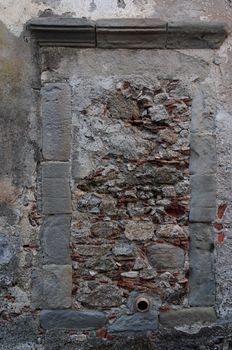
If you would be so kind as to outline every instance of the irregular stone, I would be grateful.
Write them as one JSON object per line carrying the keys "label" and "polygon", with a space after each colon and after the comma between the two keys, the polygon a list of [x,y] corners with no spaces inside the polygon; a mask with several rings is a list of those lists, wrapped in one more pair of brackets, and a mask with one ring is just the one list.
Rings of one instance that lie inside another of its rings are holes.
{"label": "irregular stone", "polygon": [[32,283],[33,287],[32,294],[32,300],[34,307],[39,308],[44,308],[59,309],[71,307],[72,278],[72,269],[71,265],[56,265],[52,264],[50,265],[44,265],[42,269],[38,270],[35,270],[32,276]]}
{"label": "irregular stone", "polygon": [[156,105],[150,108],[149,109],[148,111],[152,121],[154,122],[158,122],[167,120],[169,117],[169,116],[164,106],[160,104],[161,105]]}
{"label": "irregular stone", "polygon": [[70,225],[71,217],[68,215],[54,215],[45,218],[41,227],[41,243],[43,255],[43,262],[46,264],[53,264],[62,265],[69,264],[71,260],[70,257],[69,247],[70,235]]}
{"label": "irregular stone", "polygon": [[213,307],[190,307],[192,308],[188,308],[177,310],[172,310],[164,312],[161,312],[159,316],[159,320],[162,326],[169,328],[175,327],[179,326],[190,325],[200,322],[201,323],[213,323],[217,320],[215,311]]}
{"label": "irregular stone", "polygon": [[159,136],[161,140],[162,141],[166,142],[170,144],[171,144],[171,145],[176,143],[178,139],[178,134],[174,132],[173,131],[168,129],[163,129],[165,130],[160,130],[159,135]]}
{"label": "irregular stone", "polygon": [[76,253],[83,256],[101,256],[105,254],[110,251],[111,247],[111,246],[106,244],[98,245],[86,245],[80,244],[82,245],[76,245],[75,250]]}
{"label": "irregular stone", "polygon": [[13,256],[13,253],[12,248],[10,243],[6,237],[5,235],[0,235],[0,265],[3,265],[8,264],[11,260]]}
{"label": "irregular stone", "polygon": [[190,185],[189,181],[185,181],[187,180],[179,182],[175,185],[176,194],[179,195],[188,195],[190,192]]}
{"label": "irregular stone", "polygon": [[98,307],[102,309],[108,309],[112,307],[117,307],[121,305],[122,301],[122,290],[115,285],[104,284],[98,286],[88,294],[84,296],[80,289],[79,295],[77,297],[78,301],[82,302],[86,305],[93,307]]}
{"label": "irregular stone", "polygon": [[52,214],[71,213],[71,194],[69,182],[69,163],[47,163],[42,163],[42,206],[43,214]]}
{"label": "irregular stone", "polygon": [[123,277],[130,278],[137,278],[139,274],[138,271],[127,271],[129,272],[125,272],[121,273],[122,278]]}
{"label": "irregular stone", "polygon": [[[118,268],[117,264],[115,262],[112,258],[107,258],[103,256],[99,260],[94,257],[92,261],[93,261],[92,265],[94,268],[94,270],[102,272],[109,272],[115,270],[119,269]],[[88,260],[90,260],[89,258]]]}
{"label": "irregular stone", "polygon": [[143,313],[136,313],[132,315],[124,316],[119,317],[115,322],[108,327],[108,332],[110,333],[125,332],[134,332],[154,330],[158,328],[158,317],[157,313],[153,312],[147,312]]}
{"label": "irregular stone", "polygon": [[15,241],[11,241],[8,236],[4,233],[0,233],[0,287],[5,288],[10,286],[16,284],[17,281],[19,277],[18,270],[19,266],[19,262],[18,253],[16,250],[16,246],[17,242]]}
{"label": "irregular stone", "polygon": [[77,209],[81,212],[88,212],[94,214],[98,214],[100,211],[100,206],[102,202],[102,199],[99,197],[93,194],[87,194],[83,196],[77,201]]}
{"label": "irregular stone", "polygon": [[129,99],[125,98],[121,93],[118,93],[111,96],[107,99],[107,105],[112,118],[117,119],[122,119],[122,120],[126,119],[130,120],[133,116],[134,117],[138,119],[140,115],[140,112],[137,104],[136,101]]}
{"label": "irregular stone", "polygon": [[164,197],[171,198],[176,197],[176,191],[174,186],[163,186],[162,188],[162,192]]}
{"label": "irregular stone", "polygon": [[[15,211],[11,208],[11,206],[5,203],[1,203],[1,198],[0,199],[0,209],[1,217],[4,217],[9,225],[14,225],[16,223],[18,216]],[[1,191],[1,183],[0,185],[0,193]],[[1,197],[1,194],[0,196]]]}
{"label": "irregular stone", "polygon": [[43,138],[42,136],[43,143],[42,147],[43,155],[46,160],[67,160],[70,158],[71,136],[71,93],[69,85],[64,83],[49,83],[42,87],[41,92],[41,107],[43,131]]}
{"label": "irregular stone", "polygon": [[149,266],[144,268],[139,272],[139,277],[143,279],[144,280],[150,280],[156,278],[158,274],[155,269]]}
{"label": "irregular stone", "polygon": [[47,329],[59,328],[70,329],[95,329],[100,328],[104,326],[106,322],[106,317],[104,313],[98,311],[92,310],[72,311],[74,310],[43,310],[40,314],[40,320],[42,328]]}
{"label": "irregular stone", "polygon": [[182,176],[181,172],[176,169],[169,168],[165,166],[155,169],[154,178],[154,183],[161,184],[169,184],[171,185],[176,184],[177,181],[181,179],[183,175]]}
{"label": "irregular stone", "polygon": [[191,186],[191,198],[190,207],[211,208],[215,208],[216,206],[216,179],[214,175],[192,175],[190,180]]}
{"label": "irregular stone", "polygon": [[176,246],[170,245],[171,244],[156,243],[158,244],[154,244],[147,247],[147,256],[151,266],[158,270],[165,270],[163,271],[170,270],[179,270],[183,268],[184,264],[185,257],[184,254],[184,250]]}
{"label": "irregular stone", "polygon": [[11,295],[14,299],[14,303],[12,303],[12,311],[17,314],[21,314],[23,312],[24,308],[30,307],[30,301],[28,293],[27,293],[23,290],[17,286],[15,286],[8,289]]}
{"label": "irregular stone", "polygon": [[139,256],[138,256],[135,261],[133,268],[133,269],[138,271],[144,269],[142,268],[146,268],[147,264],[146,260],[143,258]]}
{"label": "irregular stone", "polygon": [[93,224],[91,227],[91,232],[95,237],[104,238],[111,238],[119,236],[121,231],[117,225],[111,222],[100,222]]}
{"label": "irregular stone", "polygon": [[127,239],[131,240],[135,240],[142,241],[152,239],[152,238],[154,235],[154,225],[152,222],[148,221],[128,221],[125,226],[125,235]]}
{"label": "irregular stone", "polygon": [[133,245],[126,243],[119,243],[115,245],[112,250],[113,255],[118,257],[119,256],[129,256],[127,257],[135,256],[135,250]]}
{"label": "irregular stone", "polygon": [[180,225],[170,224],[167,224],[163,225],[159,225],[161,226],[157,229],[156,234],[158,237],[165,238],[177,238],[188,237],[188,228],[186,227],[181,227]]}
{"label": "irregular stone", "polygon": [[189,171],[190,169],[190,174],[205,174],[214,173],[216,170],[217,161],[216,158],[216,139],[215,135],[200,134],[196,133],[192,133],[190,137],[191,153]]}

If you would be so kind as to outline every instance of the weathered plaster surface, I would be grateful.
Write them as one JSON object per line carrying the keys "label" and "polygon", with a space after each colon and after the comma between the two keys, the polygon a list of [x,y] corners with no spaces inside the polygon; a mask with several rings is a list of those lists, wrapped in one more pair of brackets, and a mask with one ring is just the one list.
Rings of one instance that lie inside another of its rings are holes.
{"label": "weathered plaster surface", "polygon": [[230,20],[232,13],[232,6],[229,0],[194,0],[196,1],[188,0],[119,0],[55,0],[0,0],[0,18],[10,30],[13,33],[18,36],[21,32],[26,21],[33,17],[36,17],[47,11],[52,12],[57,15],[61,15],[65,14],[74,17],[86,17],[92,19],[120,17],[150,17],[173,20],[187,20],[191,19],[206,20]]}

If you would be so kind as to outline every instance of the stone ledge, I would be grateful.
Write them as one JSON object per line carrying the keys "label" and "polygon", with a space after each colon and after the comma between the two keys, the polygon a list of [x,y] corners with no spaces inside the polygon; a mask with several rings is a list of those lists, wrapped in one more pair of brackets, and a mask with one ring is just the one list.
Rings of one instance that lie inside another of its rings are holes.
{"label": "stone ledge", "polygon": [[185,48],[198,49],[216,49],[220,47],[226,36],[227,31],[224,23],[198,22],[188,22],[176,23],[172,22],[168,24],[168,30],[167,43],[166,48],[171,49]]}
{"label": "stone ledge", "polygon": [[27,29],[31,32],[32,36],[40,46],[49,46],[90,47],[109,48],[152,49],[183,49],[187,48],[200,49],[216,49],[220,47],[229,32],[226,24],[218,22],[172,22],[168,23],[157,19],[138,19],[134,18],[126,19],[112,19],[100,20],[95,22],[82,18],[44,17],[30,20],[27,25]]}
{"label": "stone ledge", "polygon": [[179,310],[173,310],[165,312],[162,312],[159,316],[159,320],[161,325],[168,328],[172,328],[178,326],[191,325],[199,322],[204,323],[213,323],[217,320],[214,308],[212,307],[190,307],[192,308],[188,308]]}
{"label": "stone ledge", "polygon": [[164,49],[166,44],[167,36],[167,23],[162,21],[149,19],[122,19],[112,20],[100,20],[96,22],[97,47],[104,48],[142,48],[140,49],[151,48]]}
{"label": "stone ledge", "polygon": [[66,46],[73,47],[71,46],[82,47],[96,47],[95,23],[86,19],[82,18],[73,18],[51,17],[44,17],[31,20],[28,24],[27,27],[32,34],[33,38],[38,42],[40,46]]}
{"label": "stone ledge", "polygon": [[77,311],[69,310],[42,310],[40,316],[40,320],[42,328],[47,329],[61,328],[68,329],[95,329],[103,327],[107,321],[104,313],[98,311],[90,310]]}

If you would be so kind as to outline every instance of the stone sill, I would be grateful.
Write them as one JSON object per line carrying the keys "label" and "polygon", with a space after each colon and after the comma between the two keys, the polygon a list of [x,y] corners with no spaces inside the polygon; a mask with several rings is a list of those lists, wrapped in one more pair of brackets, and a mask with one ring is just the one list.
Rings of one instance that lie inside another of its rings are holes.
{"label": "stone sill", "polygon": [[218,49],[221,45],[229,33],[226,23],[218,22],[167,22],[155,19],[107,19],[94,22],[83,18],[42,17],[30,20],[27,24],[27,28],[31,33],[33,39],[41,46],[64,46],[82,48],[96,48],[115,49],[119,48],[130,49]]}
{"label": "stone sill", "polygon": [[95,310],[83,310],[79,311],[67,309],[63,310],[42,310],[40,314],[40,324],[43,329],[54,329],[58,328],[69,329],[73,329],[92,330],[103,327],[107,329],[109,333],[151,331],[157,329],[161,326],[165,328],[171,328],[188,326],[192,326],[198,323],[205,324],[217,324],[217,319],[215,311],[213,307],[191,307],[177,310],[172,310],[160,313],[158,321],[158,314],[155,312],[136,313],[129,315],[123,315],[111,324],[108,324],[106,315],[102,312]]}

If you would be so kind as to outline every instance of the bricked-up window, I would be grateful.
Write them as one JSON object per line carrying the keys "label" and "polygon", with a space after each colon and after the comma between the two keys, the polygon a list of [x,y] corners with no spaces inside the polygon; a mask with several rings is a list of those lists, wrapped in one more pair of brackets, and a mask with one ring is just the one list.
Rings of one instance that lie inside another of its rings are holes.
{"label": "bricked-up window", "polygon": [[[56,326],[79,329],[83,319],[86,328],[102,328],[108,320],[107,332],[115,332],[152,330],[158,327],[158,313],[161,323],[170,322],[175,325],[172,312],[168,313],[172,320],[166,319],[164,311],[171,309],[186,318],[193,312],[193,319],[215,320],[214,308],[195,308],[192,306],[210,306],[214,304],[215,284],[214,280],[211,223],[214,219],[215,203],[215,136],[203,121],[205,117],[213,119],[211,109],[205,109],[205,95],[200,82],[206,78],[209,68],[207,63],[195,57],[190,57],[178,51],[155,50],[161,48],[216,48],[225,37],[225,32],[219,25],[213,33],[212,27],[191,25],[186,32],[186,26],[169,24],[167,33],[167,24],[140,20],[136,27],[130,20],[123,29],[124,37],[121,28],[114,20],[108,27],[103,23],[96,25],[83,21],[71,20],[79,29],[79,35],[68,27],[64,34],[60,35],[61,22],[65,28],[67,20],[50,25],[31,24],[41,46],[49,44],[77,46],[78,48],[44,48],[40,49],[42,86],[41,93],[41,109],[43,124],[43,159],[40,177],[42,189],[41,211],[44,217],[41,233],[43,265],[37,276],[33,297],[36,307],[49,310],[41,313],[42,326],[47,329]],[[116,48],[134,48],[135,50],[105,50],[101,48]],[[98,46],[101,50],[79,48],[84,46],[92,47]],[[199,33],[208,31],[210,35],[203,38]],[[129,42],[129,38],[139,34],[138,38]],[[204,152],[208,144],[213,152]],[[50,37],[47,43],[45,34],[48,30]],[[199,267],[204,265],[204,274]]]}
{"label": "bricked-up window", "polygon": [[[79,79],[78,84],[73,86],[73,159],[75,186],[73,206],[72,255],[73,259],[78,261],[78,269],[74,271],[73,282],[78,287],[74,297],[78,302],[93,308],[111,309],[125,304],[130,290],[145,293],[156,298],[157,306],[168,304],[182,305],[187,294],[188,252],[189,176],[189,133],[191,114],[191,99],[188,85],[177,79],[158,79],[154,76],[134,76],[112,78]],[[86,87],[80,91],[80,86]],[[82,98],[81,109],[79,102]]]}

